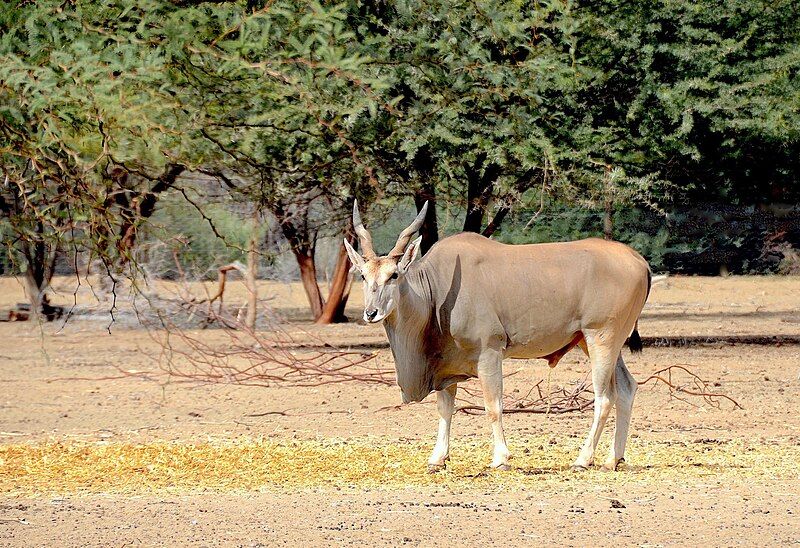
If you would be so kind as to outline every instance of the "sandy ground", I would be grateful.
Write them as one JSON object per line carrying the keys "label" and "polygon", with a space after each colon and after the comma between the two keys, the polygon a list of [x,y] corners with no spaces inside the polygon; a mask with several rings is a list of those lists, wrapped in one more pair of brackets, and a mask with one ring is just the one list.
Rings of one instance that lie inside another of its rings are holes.
{"label": "sandy ground", "polygon": [[[125,493],[91,491],[57,492],[13,490],[0,494],[0,545],[261,545],[306,544],[433,545],[449,541],[468,546],[504,543],[582,545],[752,545],[800,543],[800,476],[796,468],[800,453],[800,346],[709,345],[689,348],[646,348],[644,354],[624,357],[638,380],[667,365],[685,364],[745,406],[743,410],[671,399],[664,387],[643,387],[637,396],[628,459],[631,469],[610,475],[594,471],[567,477],[558,471],[558,481],[532,476],[512,488],[505,479],[471,481],[482,472],[481,464],[445,485],[369,486],[359,484],[288,486],[273,483],[249,490],[171,490]],[[76,318],[64,326],[0,322],[0,444],[81,443],[232,442],[266,438],[282,443],[294,440],[424,444],[418,458],[422,468],[435,437],[436,415],[433,402],[400,407],[398,388],[346,384],[311,388],[251,387],[216,384],[199,386],[128,378],[100,379],[117,376],[119,368],[159,372],[158,347],[144,330],[116,323],[108,334],[106,320]],[[639,327],[644,336],[749,335],[800,335],[800,278],[674,278],[655,287]],[[714,448],[727,442],[751,444],[756,453],[777,448],[791,460],[779,472],[738,469],[735,460],[726,471],[700,461],[652,478],[642,450],[654,444],[701,446],[713,457]],[[526,446],[526,440],[543,438],[577,447],[592,421],[589,412],[564,415],[508,415],[505,422],[512,453]],[[341,346],[384,342],[381,327],[352,324],[322,328],[304,322],[300,287],[264,283],[259,290],[281,314],[298,319],[303,329]],[[522,391],[547,374],[544,361],[507,361],[507,393]],[[490,462],[489,430],[483,417],[459,414],[454,419],[453,440],[484,441],[483,466]],[[571,353],[553,373],[553,386],[581,379],[589,367],[579,354]],[[18,283],[0,278],[0,310],[23,300]],[[198,333],[210,344],[226,345],[225,334],[217,329]],[[72,302],[70,280],[59,280],[59,302]],[[91,292],[84,287],[77,293],[78,303],[92,303]],[[359,295],[356,291],[348,313],[358,318]],[[229,303],[242,298],[241,288],[233,285]],[[378,361],[391,365],[390,353],[379,349]],[[527,456],[517,456],[523,473]]]}

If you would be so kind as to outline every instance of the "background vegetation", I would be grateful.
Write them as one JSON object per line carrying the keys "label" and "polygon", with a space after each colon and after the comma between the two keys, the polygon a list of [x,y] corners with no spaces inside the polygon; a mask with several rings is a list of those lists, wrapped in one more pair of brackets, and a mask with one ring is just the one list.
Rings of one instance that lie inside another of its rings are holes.
{"label": "background vegetation", "polygon": [[[594,235],[621,239],[641,251],[656,269],[701,273],[790,271],[800,240],[797,179],[800,167],[800,6],[791,0],[713,2],[709,0],[543,1],[374,0],[312,3],[287,0],[212,1],[138,0],[0,2],[0,237],[4,246],[3,273],[24,273],[33,304],[42,299],[54,270],[87,269],[110,277],[141,274],[143,264],[155,275],[176,276],[175,256],[198,277],[226,262],[258,256],[261,275],[301,276],[313,316],[322,322],[340,320],[349,289],[347,258],[338,241],[352,237],[349,214],[357,197],[380,249],[387,249],[396,231],[426,199],[434,202],[422,230],[424,249],[446,234],[466,229],[514,243],[562,240]],[[331,282],[327,296],[318,287],[322,277]]]}

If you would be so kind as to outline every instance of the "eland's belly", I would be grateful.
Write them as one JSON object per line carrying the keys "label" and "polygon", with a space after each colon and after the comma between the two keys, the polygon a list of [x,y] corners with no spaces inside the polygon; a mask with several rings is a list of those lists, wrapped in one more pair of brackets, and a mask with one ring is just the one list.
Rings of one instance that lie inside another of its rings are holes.
{"label": "eland's belly", "polygon": [[575,333],[560,333],[547,336],[521,340],[510,340],[504,354],[504,358],[521,359],[546,358],[571,345],[576,335]]}

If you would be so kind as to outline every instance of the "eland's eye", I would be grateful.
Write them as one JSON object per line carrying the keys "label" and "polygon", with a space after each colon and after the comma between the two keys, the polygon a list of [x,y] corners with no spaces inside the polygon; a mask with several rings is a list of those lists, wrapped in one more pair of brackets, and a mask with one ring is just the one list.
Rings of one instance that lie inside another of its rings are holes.
{"label": "eland's eye", "polygon": [[398,273],[396,272],[394,272],[390,277],[391,280],[396,280],[398,277]]}

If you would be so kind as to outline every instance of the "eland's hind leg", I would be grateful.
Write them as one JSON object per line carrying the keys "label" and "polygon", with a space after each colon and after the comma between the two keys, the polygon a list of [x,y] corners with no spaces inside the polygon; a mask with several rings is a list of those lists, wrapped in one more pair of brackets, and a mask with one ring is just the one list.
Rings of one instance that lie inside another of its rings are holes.
{"label": "eland's hind leg", "polygon": [[592,379],[594,394],[594,418],[591,428],[577,459],[573,465],[573,469],[579,470],[586,469],[594,463],[594,453],[605,423],[616,399],[616,388],[614,382],[614,373],[616,360],[621,348],[621,343],[611,334],[598,330],[584,330],[585,337],[592,368]]}
{"label": "eland's hind leg", "polygon": [[615,470],[620,462],[624,460],[625,447],[627,442],[634,398],[639,386],[628,370],[620,353],[617,360],[614,375],[614,381],[616,397],[616,420],[614,438],[607,461],[603,466],[603,470]]}
{"label": "eland's hind leg", "polygon": [[503,398],[502,356],[499,351],[492,349],[485,349],[479,357],[477,371],[484,397],[485,407],[489,421],[492,427],[494,444],[492,466],[494,468],[505,470],[509,468],[508,463],[510,456],[505,440],[502,422]]}
{"label": "eland's hind leg", "polygon": [[454,404],[457,391],[457,385],[453,384],[445,389],[437,392],[437,409],[440,416],[437,439],[436,443],[428,463],[429,470],[433,472],[444,468],[445,464],[449,457],[449,444],[451,423],[454,410]]}

